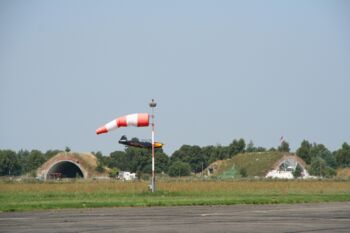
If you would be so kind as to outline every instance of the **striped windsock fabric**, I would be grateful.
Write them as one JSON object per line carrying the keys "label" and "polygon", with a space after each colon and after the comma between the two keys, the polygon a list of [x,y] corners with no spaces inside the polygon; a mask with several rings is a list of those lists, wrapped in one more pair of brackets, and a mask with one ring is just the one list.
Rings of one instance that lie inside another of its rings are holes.
{"label": "striped windsock fabric", "polygon": [[118,119],[113,120],[101,127],[96,130],[96,134],[99,134],[106,133],[117,128],[122,127],[132,126],[141,127],[145,127],[149,126],[149,114],[147,113],[134,113],[136,114],[131,114],[124,116],[116,118]]}

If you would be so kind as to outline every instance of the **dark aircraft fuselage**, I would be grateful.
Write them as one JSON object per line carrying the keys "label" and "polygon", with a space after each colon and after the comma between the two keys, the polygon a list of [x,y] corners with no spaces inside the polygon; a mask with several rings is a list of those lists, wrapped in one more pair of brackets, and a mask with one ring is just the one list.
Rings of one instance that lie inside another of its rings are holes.
{"label": "dark aircraft fuselage", "polygon": [[[122,137],[119,141],[119,143],[128,146],[142,148],[151,149],[152,147],[152,143],[148,141],[129,140],[127,140],[126,136],[122,136]],[[156,142],[155,141],[154,146],[155,149],[162,148],[163,144],[164,143]]]}

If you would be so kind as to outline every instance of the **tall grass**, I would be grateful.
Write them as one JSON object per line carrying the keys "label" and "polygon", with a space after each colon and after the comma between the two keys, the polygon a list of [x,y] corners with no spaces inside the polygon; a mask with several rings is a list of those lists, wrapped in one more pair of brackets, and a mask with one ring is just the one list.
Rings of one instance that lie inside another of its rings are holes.
{"label": "tall grass", "polygon": [[350,168],[348,167],[346,168],[341,168],[337,169],[337,178],[348,179],[350,179]]}
{"label": "tall grass", "polygon": [[105,181],[88,181],[36,183],[0,182],[0,211],[12,211],[38,209],[63,208],[73,208],[123,206],[146,206],[179,205],[203,205],[226,204],[255,204],[309,202],[332,201],[350,201],[350,181],[281,181],[265,180],[261,181],[253,180],[211,181],[174,181],[161,181],[157,182],[157,193],[150,193],[148,190],[148,182],[127,182]]}

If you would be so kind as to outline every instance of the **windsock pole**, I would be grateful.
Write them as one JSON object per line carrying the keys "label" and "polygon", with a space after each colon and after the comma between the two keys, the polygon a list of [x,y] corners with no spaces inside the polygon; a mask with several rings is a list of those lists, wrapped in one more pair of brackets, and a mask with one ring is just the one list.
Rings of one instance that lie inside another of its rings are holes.
{"label": "windsock pole", "polygon": [[156,191],[156,187],[155,172],[155,155],[154,157],[155,151],[154,146],[155,142],[155,138],[154,140],[155,134],[154,136],[155,132],[154,115],[154,109],[156,106],[156,101],[155,103],[153,98],[151,102],[149,105],[151,107],[152,111],[152,115],[151,117],[152,121],[151,125],[152,123],[152,176],[151,187],[151,191],[154,192]]}

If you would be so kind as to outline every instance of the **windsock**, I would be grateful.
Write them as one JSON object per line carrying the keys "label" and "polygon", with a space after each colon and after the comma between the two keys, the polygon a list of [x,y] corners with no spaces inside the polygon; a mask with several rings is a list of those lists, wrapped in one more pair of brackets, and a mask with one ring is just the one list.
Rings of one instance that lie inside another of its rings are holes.
{"label": "windsock", "polygon": [[122,127],[133,126],[140,127],[144,127],[149,126],[149,114],[147,113],[137,113],[135,114],[131,114],[124,116],[118,118],[108,123],[101,127],[96,130],[96,134],[99,134],[106,133],[117,128]]}

